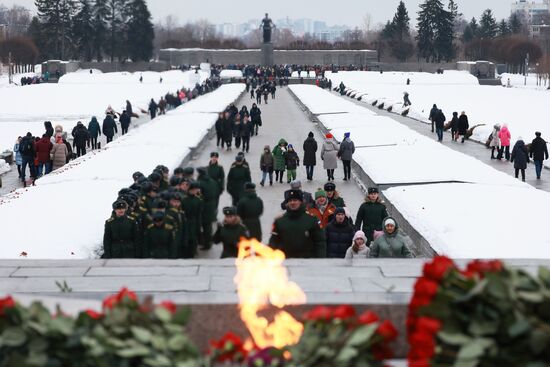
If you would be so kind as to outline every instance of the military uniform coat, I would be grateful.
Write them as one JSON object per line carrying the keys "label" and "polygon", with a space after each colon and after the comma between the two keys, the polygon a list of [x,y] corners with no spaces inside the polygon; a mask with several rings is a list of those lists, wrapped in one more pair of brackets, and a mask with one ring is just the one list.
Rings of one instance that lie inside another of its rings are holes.
{"label": "military uniform coat", "polygon": [[138,253],[139,241],[139,230],[136,222],[125,215],[121,217],[111,217],[105,222],[104,239],[103,237],[104,258],[136,258]]}
{"label": "military uniform coat", "polygon": [[241,223],[237,223],[239,224],[233,225],[225,224],[218,227],[214,235],[213,239],[214,243],[223,243],[223,250],[221,258],[237,257],[238,253],[238,245],[242,237],[246,238],[250,237],[247,228]]}
{"label": "military uniform coat", "polygon": [[373,235],[374,231],[382,231],[382,223],[384,219],[388,216],[387,210],[384,204],[380,201],[375,202],[365,201],[360,207],[357,213],[355,227],[356,225],[356,230],[362,230],[370,241],[374,240],[373,239]]}
{"label": "military uniform coat", "polygon": [[177,259],[177,245],[175,235],[175,228],[169,224],[164,223],[160,226],[156,226],[155,224],[150,224],[145,231],[144,240],[144,252],[146,258],[163,259]]}
{"label": "military uniform coat", "polygon": [[248,166],[243,164],[236,164],[234,163],[231,168],[228,174],[227,181],[227,190],[232,197],[237,201],[243,196],[244,192],[244,186],[246,182],[251,182],[250,170]]}
{"label": "military uniform coat", "polygon": [[245,192],[243,196],[238,203],[237,208],[237,212],[246,227],[248,228],[251,238],[255,238],[261,242],[262,240],[262,231],[261,226],[260,217],[263,213],[264,208],[262,199],[258,197],[255,192]]}

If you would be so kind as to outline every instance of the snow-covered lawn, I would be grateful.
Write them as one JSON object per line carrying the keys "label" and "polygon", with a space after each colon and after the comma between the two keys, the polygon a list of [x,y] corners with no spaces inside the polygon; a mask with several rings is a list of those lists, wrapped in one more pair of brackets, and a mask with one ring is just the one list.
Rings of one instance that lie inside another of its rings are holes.
{"label": "snow-covered lawn", "polygon": [[119,190],[130,185],[132,173],[139,170],[147,174],[158,164],[164,164],[172,170],[180,164],[191,148],[195,147],[214,124],[218,112],[237,99],[244,89],[244,84],[224,85],[216,91],[192,101],[155,119],[150,123],[137,128],[98,151],[93,152],[38,180],[37,186],[18,190],[14,193],[0,198],[0,223],[10,224],[2,227],[0,234],[4,246],[0,246],[0,258],[17,259],[23,251],[28,258],[43,259],[93,258],[102,242],[104,220],[109,217],[112,203],[115,199]]}
{"label": "snow-covered lawn", "polygon": [[[449,121],[453,117],[451,113],[465,111],[469,118],[470,126],[486,124],[474,130],[473,140],[485,142],[495,124],[508,124],[512,137],[512,145],[520,136],[528,143],[533,139],[535,131],[541,131],[545,139],[550,140],[550,125],[546,117],[550,115],[550,92],[531,89],[509,88],[479,85],[477,79],[468,73],[459,71],[445,71],[443,75],[425,73],[385,72],[341,72],[333,74],[326,74],[332,81],[335,88],[342,81],[347,87],[363,96],[361,101],[365,103],[384,103],[384,108],[393,107],[393,112],[400,113],[403,109],[403,92],[408,92],[412,103],[409,116],[427,123],[433,103],[442,109]],[[411,85],[406,85],[407,78],[411,80]]]}
{"label": "snow-covered lawn", "polygon": [[[197,81],[206,79],[210,74],[203,72],[196,74],[192,72],[170,71],[161,73],[151,72],[145,72],[129,73],[125,72],[111,73],[101,73],[97,71],[91,74],[87,72],[77,72],[64,75],[58,84],[43,84],[20,87],[6,88],[0,88],[0,99],[2,103],[2,114],[0,118],[0,151],[7,149],[12,149],[16,138],[30,132],[34,135],[41,137],[45,130],[43,124],[44,120],[51,120],[53,125],[62,125],[65,131],[70,131],[80,119],[86,126],[92,116],[96,116],[102,122],[106,108],[110,105],[119,113],[125,108],[127,99],[131,102],[135,112],[140,113],[140,109],[147,110],[148,104],[152,97],[157,101],[168,92],[173,92],[184,87],[193,87]],[[143,83],[139,82],[139,77],[143,75]],[[159,83],[162,76],[163,82]]]}
{"label": "snow-covered lawn", "polygon": [[[348,108],[351,113],[323,114],[317,117],[331,131],[337,140],[341,141],[344,133],[349,131],[357,148],[354,159],[376,184],[397,185],[383,193],[407,220],[440,253],[456,258],[550,258],[550,235],[541,230],[524,235],[529,228],[546,228],[550,223],[549,217],[542,215],[541,209],[550,205],[550,194],[536,189],[471,157],[446,147],[389,118],[376,115],[366,109],[367,113],[359,113],[356,104],[316,87],[299,85],[290,87],[296,96],[311,110],[345,112]],[[421,184],[416,186],[401,186],[409,184]]]}
{"label": "snow-covered lawn", "polygon": [[548,80],[538,80],[537,74],[530,74],[526,77],[520,74],[514,74],[504,73],[499,76],[502,86],[508,86],[508,80],[510,80],[510,86],[513,88],[531,89],[540,90],[546,90],[549,84]]}

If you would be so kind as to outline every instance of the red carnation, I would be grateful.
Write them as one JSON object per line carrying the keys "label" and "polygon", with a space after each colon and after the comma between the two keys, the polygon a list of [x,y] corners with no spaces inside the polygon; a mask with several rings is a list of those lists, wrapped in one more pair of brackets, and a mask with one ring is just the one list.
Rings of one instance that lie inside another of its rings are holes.
{"label": "red carnation", "polygon": [[427,277],[438,282],[442,280],[449,270],[456,268],[454,262],[450,259],[444,256],[435,257],[431,263],[427,263],[424,265],[423,274]]}
{"label": "red carnation", "polygon": [[433,335],[438,333],[441,328],[442,324],[439,320],[427,317],[419,317],[417,320],[416,326],[416,330],[423,332],[427,332]]}
{"label": "red carnation", "polygon": [[410,367],[431,367],[430,360],[428,359],[420,359],[410,360],[409,358],[408,365]]}
{"label": "red carnation", "polygon": [[411,346],[411,350],[409,352],[409,358],[416,359],[429,359],[434,356],[435,350],[435,342],[433,336],[430,334],[422,331],[418,331],[409,337],[409,341]]}
{"label": "red carnation", "polygon": [[374,312],[370,311],[366,311],[358,317],[358,320],[359,324],[365,325],[367,324],[371,324],[379,321],[379,318]]}
{"label": "red carnation", "polygon": [[471,272],[478,273],[482,274],[488,272],[499,272],[503,270],[503,264],[500,260],[486,261],[476,260],[468,264],[466,272]]}
{"label": "red carnation", "polygon": [[103,309],[111,309],[115,307],[118,303],[118,300],[117,295],[113,295],[106,297],[103,301]]}
{"label": "red carnation", "polygon": [[100,313],[90,309],[89,309],[84,312],[91,318],[97,320],[102,318],[103,316],[104,315]]}
{"label": "red carnation", "polygon": [[7,309],[13,308],[15,307],[15,303],[14,299],[10,296],[9,296],[2,299],[0,299],[0,316],[4,316],[6,308]]}
{"label": "red carnation", "polygon": [[132,300],[137,301],[137,295],[133,292],[129,290],[125,287],[121,289],[121,290],[117,295],[117,299],[119,302],[126,298],[126,297]]}
{"label": "red carnation", "polygon": [[331,319],[332,315],[331,309],[325,306],[318,306],[316,307],[305,314],[304,317],[306,320],[315,321],[327,321]]}
{"label": "red carnation", "polygon": [[397,330],[391,322],[387,320],[384,320],[380,325],[377,330],[377,333],[383,337],[386,341],[392,341],[396,339],[398,335],[398,331]]}
{"label": "red carnation", "polygon": [[170,313],[175,314],[177,309],[177,307],[173,302],[169,301],[163,301],[162,303],[161,301],[160,307],[164,308],[170,312]]}
{"label": "red carnation", "polygon": [[332,313],[332,317],[336,319],[346,320],[352,318],[356,315],[355,309],[352,307],[348,305],[342,305],[335,308]]}
{"label": "red carnation", "polygon": [[416,283],[414,287],[415,292],[419,295],[421,295],[430,299],[431,300],[437,294],[439,286],[438,283],[437,283],[432,280],[425,278],[419,278]]}

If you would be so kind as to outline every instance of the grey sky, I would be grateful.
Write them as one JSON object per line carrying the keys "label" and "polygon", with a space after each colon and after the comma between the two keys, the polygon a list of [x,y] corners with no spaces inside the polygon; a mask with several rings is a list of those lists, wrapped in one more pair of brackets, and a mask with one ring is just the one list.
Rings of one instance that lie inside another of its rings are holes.
{"label": "grey sky", "polygon": [[[181,0],[147,0],[155,21],[162,19],[169,15],[174,15],[181,22],[205,18],[214,23],[238,23],[261,17],[267,11],[273,19],[288,17],[295,19],[302,18],[309,18],[327,21],[330,24],[342,24],[362,27],[364,18],[367,13],[371,14],[373,25],[384,22],[392,17],[400,0],[317,0],[313,1],[291,0],[261,1],[255,0],[213,1]],[[457,0],[460,12],[468,19],[474,16],[478,19],[483,10],[488,8],[492,9],[498,19],[509,16],[512,0]],[[412,20],[412,25],[416,24],[416,11],[421,0],[404,0]],[[34,0],[0,0],[0,4],[8,5],[19,4],[35,10]]]}

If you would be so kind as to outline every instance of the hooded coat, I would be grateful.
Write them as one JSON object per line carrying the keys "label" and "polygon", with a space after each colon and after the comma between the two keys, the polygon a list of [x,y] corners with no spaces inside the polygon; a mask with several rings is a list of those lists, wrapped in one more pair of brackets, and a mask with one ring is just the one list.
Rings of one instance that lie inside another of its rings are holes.
{"label": "hooded coat", "polygon": [[499,133],[498,134],[499,137],[501,142],[501,146],[506,147],[506,146],[510,146],[511,135],[509,130],[507,126],[502,126]]}
{"label": "hooded coat", "polygon": [[35,143],[36,151],[36,157],[39,163],[46,163],[51,160],[50,159],[50,153],[53,147],[53,145],[50,140],[47,136],[42,138],[37,142]]}
{"label": "hooded coat", "polygon": [[[274,160],[274,170],[277,171],[285,171],[285,158],[288,144],[285,139],[280,139],[276,147],[275,146],[272,152]],[[283,145],[283,147],[280,146]]]}
{"label": "hooded coat", "polygon": [[394,232],[390,235],[384,226],[384,234],[374,241],[372,245],[371,245],[369,257],[372,258],[411,258],[413,257],[408,246],[411,242],[410,238],[403,234],[399,233],[399,228],[397,222],[394,218],[389,217],[384,220],[393,219],[396,223]]}
{"label": "hooded coat", "polygon": [[490,147],[500,147],[500,140],[499,135],[500,127],[499,125],[495,125],[492,132],[492,138],[489,144]]}
{"label": "hooded coat", "polygon": [[108,114],[107,114],[103,122],[102,131],[103,129],[103,134],[107,137],[113,137],[115,133],[118,133],[118,130],[116,124],[112,115]]}
{"label": "hooded coat", "polygon": [[323,166],[325,170],[332,169],[337,169],[338,163],[338,156],[339,146],[337,142],[332,139],[326,139],[322,146],[321,153],[321,158],[323,161]]}
{"label": "hooded coat", "polygon": [[355,152],[355,146],[352,140],[348,137],[341,142],[338,154],[340,158],[344,161],[351,161],[352,157]]}
{"label": "hooded coat", "polygon": [[52,152],[51,150],[52,162],[52,169],[55,170],[65,165],[68,154],[67,146],[62,142],[60,144],[56,143],[53,147]]}
{"label": "hooded coat", "polygon": [[515,144],[511,154],[511,162],[514,163],[514,169],[527,169],[527,163],[530,162],[528,150],[523,140],[518,140]]}
{"label": "hooded coat", "polygon": [[467,131],[469,128],[469,124],[468,119],[466,115],[460,115],[459,119],[458,120],[458,131],[459,135],[466,135]]}
{"label": "hooded coat", "polygon": [[90,137],[94,139],[98,138],[99,135],[101,135],[101,128],[98,122],[96,117],[92,117],[91,121],[89,123],[88,127],[88,131],[90,135]]}
{"label": "hooded coat", "polygon": [[315,140],[313,136],[311,136],[306,139],[303,144],[304,156],[303,161],[303,165],[306,166],[315,166],[316,164],[316,153],[318,149],[318,145],[316,140]]}

